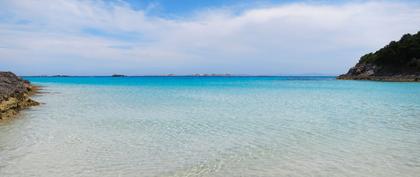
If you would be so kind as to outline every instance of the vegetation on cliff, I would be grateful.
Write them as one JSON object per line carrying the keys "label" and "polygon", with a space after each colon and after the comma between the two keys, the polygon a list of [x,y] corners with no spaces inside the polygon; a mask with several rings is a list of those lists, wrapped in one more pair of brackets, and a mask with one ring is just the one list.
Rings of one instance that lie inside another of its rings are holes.
{"label": "vegetation on cliff", "polygon": [[18,77],[14,74],[10,72],[0,72],[0,120],[10,117],[16,114],[20,110],[26,108],[30,106],[38,105],[38,103],[29,98],[30,93],[35,91],[36,88],[29,83],[29,81],[24,80]]}
{"label": "vegetation on cliff", "polygon": [[342,79],[363,79],[386,80],[393,80],[394,77],[396,81],[402,80],[403,81],[418,81],[420,77],[420,31],[415,35],[407,34],[403,35],[399,41],[393,41],[381,49],[373,53],[367,54],[361,57],[359,63],[355,67],[351,68],[347,74],[342,75],[337,78]]}

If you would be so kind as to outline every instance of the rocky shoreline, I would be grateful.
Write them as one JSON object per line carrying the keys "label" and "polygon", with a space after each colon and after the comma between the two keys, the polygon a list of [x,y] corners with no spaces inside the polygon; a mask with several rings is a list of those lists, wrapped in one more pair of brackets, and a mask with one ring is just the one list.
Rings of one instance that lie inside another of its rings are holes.
{"label": "rocky shoreline", "polygon": [[411,75],[409,76],[402,75],[394,76],[350,76],[340,75],[342,76],[338,76],[337,79],[342,80],[365,80],[376,81],[395,82],[420,82],[420,76]]}
{"label": "rocky shoreline", "polygon": [[393,41],[384,47],[373,53],[366,54],[360,58],[359,62],[346,73],[337,77],[337,79],[348,80],[367,80],[382,81],[405,82],[420,82],[420,31],[415,35],[407,34],[403,35],[399,41]]}
{"label": "rocky shoreline", "polygon": [[376,74],[381,71],[380,70],[380,66],[370,64],[358,63],[357,65],[349,70],[348,73],[338,76],[337,79],[344,80],[366,80],[377,81],[398,82],[420,82],[420,75],[416,74],[409,73],[399,74],[389,75],[391,74]]}
{"label": "rocky shoreline", "polygon": [[3,120],[8,119],[16,115],[20,110],[33,106],[39,105],[39,103],[31,99],[30,96],[36,93],[39,88],[30,84],[30,82],[22,79],[11,72],[0,72],[0,121]]}

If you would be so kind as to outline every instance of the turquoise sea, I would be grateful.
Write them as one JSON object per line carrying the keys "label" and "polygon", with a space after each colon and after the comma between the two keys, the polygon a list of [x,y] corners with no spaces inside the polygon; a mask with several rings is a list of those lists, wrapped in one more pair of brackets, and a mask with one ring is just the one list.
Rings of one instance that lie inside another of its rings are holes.
{"label": "turquoise sea", "polygon": [[80,176],[84,177],[189,176],[233,176],[350,177],[420,177],[420,84],[360,81],[339,81],[331,77],[123,77],[119,78],[105,77],[25,77],[35,84],[43,86],[43,93],[33,97],[43,105],[23,111],[16,119],[0,123],[0,177],[27,177],[31,176],[50,177]]}

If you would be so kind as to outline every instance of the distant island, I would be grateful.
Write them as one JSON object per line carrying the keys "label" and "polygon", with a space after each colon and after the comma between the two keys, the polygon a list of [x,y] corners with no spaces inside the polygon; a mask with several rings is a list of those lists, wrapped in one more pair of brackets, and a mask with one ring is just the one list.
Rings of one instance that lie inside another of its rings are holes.
{"label": "distant island", "polygon": [[125,75],[119,74],[113,74],[112,77],[127,77]]}
{"label": "distant island", "polygon": [[68,75],[52,75],[54,76],[50,76],[53,77],[71,77]]}
{"label": "distant island", "polygon": [[389,81],[416,82],[420,82],[420,31],[413,35],[409,34],[404,34],[398,42],[393,41],[381,49],[373,53],[367,54],[361,57],[358,63],[348,71],[348,73],[338,76],[337,79],[350,80],[366,80]]}

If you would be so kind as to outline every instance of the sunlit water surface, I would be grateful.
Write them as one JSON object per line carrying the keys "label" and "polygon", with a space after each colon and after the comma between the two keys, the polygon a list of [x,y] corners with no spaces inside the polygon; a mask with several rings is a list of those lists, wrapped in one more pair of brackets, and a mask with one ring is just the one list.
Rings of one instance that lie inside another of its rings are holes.
{"label": "sunlit water surface", "polygon": [[420,175],[420,83],[393,83],[358,81],[338,81],[331,77],[136,77],[122,78],[100,77],[78,77],[50,78],[28,77],[35,84],[45,86],[42,94],[35,97],[43,105],[23,111],[16,119],[0,123],[0,177],[38,176],[42,177],[91,176],[101,177],[130,176],[282,176],[305,177],[311,176],[388,177],[415,177]]}

